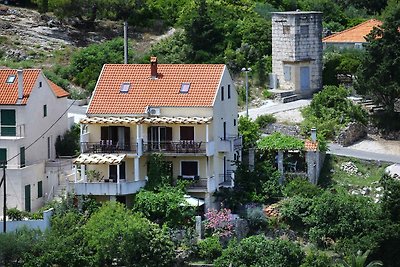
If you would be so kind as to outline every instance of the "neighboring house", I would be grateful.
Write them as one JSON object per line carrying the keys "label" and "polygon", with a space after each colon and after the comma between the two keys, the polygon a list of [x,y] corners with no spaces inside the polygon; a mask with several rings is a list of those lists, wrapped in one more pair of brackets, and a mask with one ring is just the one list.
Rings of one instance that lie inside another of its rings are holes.
{"label": "neighboring house", "polygon": [[296,11],[291,12],[272,12],[272,73],[270,76],[270,88],[285,91],[292,91],[297,95],[301,97],[309,97],[315,92],[322,89],[322,13],[312,11],[308,12]]}
{"label": "neighboring house", "polygon": [[363,49],[363,46],[366,42],[366,38],[368,34],[372,31],[374,27],[380,27],[383,23],[380,21],[375,19],[371,19],[346,30],[330,35],[322,39],[324,49],[331,47],[340,49],[351,48],[359,49]]}
{"label": "neighboring house", "polygon": [[151,64],[108,64],[104,65],[89,105],[86,119],[81,120],[81,154],[74,163],[82,167],[73,186],[76,195],[93,195],[100,201],[114,199],[130,205],[134,194],[145,185],[147,177],[147,162],[151,153],[163,153],[170,169],[171,176],[175,179],[184,179],[193,181],[193,185],[187,189],[191,195],[205,200],[206,207],[213,207],[213,192],[222,186],[233,186],[234,161],[240,157],[241,138],[238,137],[237,93],[227,67],[222,64],[157,64],[157,58],[151,57]]}
{"label": "neighboring house", "polygon": [[[44,204],[45,198],[51,189],[58,184],[56,176],[48,173],[46,167],[47,161],[55,159],[55,142],[58,135],[62,135],[67,129],[67,113],[66,115],[68,93],[47,79],[41,70],[37,69],[16,70],[10,69],[0,69],[0,161],[7,161],[6,177],[7,181],[7,208],[16,207],[21,210],[32,211],[36,210]],[[3,187],[0,191],[0,204],[3,208]]]}

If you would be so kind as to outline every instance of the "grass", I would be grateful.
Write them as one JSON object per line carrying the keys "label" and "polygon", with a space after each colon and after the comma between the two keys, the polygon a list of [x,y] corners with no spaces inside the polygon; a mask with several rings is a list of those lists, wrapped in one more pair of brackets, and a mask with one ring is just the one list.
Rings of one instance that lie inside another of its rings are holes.
{"label": "grass", "polygon": [[[324,166],[321,173],[320,182],[323,187],[338,185],[348,188],[349,187],[358,188],[363,187],[370,186],[379,181],[384,173],[385,168],[390,164],[373,161],[369,161],[346,157],[331,155],[327,155],[325,161]],[[358,169],[358,174],[350,174],[340,169],[341,165],[347,162],[351,162],[355,164]]]}

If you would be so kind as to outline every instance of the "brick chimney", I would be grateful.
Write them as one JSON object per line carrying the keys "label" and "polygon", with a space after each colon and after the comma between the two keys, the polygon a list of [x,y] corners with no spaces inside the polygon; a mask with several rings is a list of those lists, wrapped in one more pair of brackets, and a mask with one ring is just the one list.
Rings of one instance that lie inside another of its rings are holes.
{"label": "brick chimney", "polygon": [[22,99],[23,97],[23,70],[17,70],[18,87],[18,99]]}
{"label": "brick chimney", "polygon": [[156,79],[157,77],[157,57],[153,57],[155,56],[151,57],[150,61],[151,65],[151,77],[152,79]]}

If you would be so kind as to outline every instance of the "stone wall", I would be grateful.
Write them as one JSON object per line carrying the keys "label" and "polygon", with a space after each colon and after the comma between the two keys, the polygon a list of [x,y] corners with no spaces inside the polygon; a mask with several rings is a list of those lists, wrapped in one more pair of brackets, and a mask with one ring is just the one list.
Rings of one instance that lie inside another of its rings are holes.
{"label": "stone wall", "polygon": [[297,137],[302,138],[301,133],[300,135],[301,130],[299,126],[295,125],[287,125],[276,123],[271,123],[264,128],[263,131],[266,134],[271,134],[275,132],[279,132],[285,135],[293,136]]}
{"label": "stone wall", "polygon": [[359,123],[355,122],[351,122],[338,134],[335,140],[335,142],[343,146],[347,146],[351,145],[367,136],[367,127]]}

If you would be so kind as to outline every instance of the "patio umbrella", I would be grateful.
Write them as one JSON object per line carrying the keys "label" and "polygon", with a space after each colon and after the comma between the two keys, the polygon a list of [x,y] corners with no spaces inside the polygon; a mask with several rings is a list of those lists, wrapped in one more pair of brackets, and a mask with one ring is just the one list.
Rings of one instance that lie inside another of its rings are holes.
{"label": "patio umbrella", "polygon": [[189,195],[184,195],[185,201],[187,203],[181,203],[181,206],[191,206],[195,207],[204,205],[204,200],[202,200],[198,198],[193,197]]}

